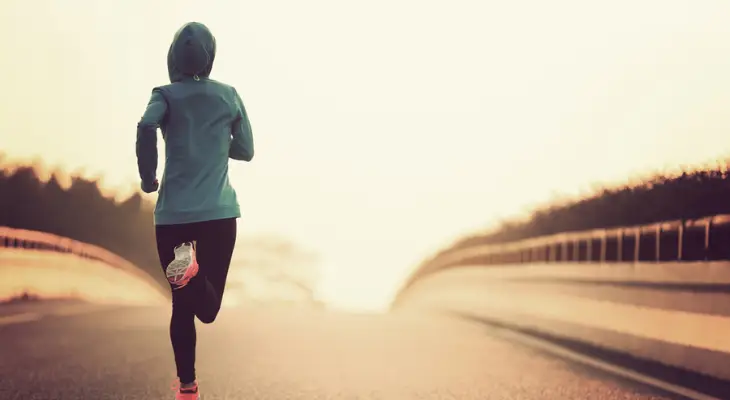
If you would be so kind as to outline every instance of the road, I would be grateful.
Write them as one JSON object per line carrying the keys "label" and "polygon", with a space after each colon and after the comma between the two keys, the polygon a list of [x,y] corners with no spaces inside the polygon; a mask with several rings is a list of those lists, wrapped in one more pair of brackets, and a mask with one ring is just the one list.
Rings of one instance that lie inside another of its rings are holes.
{"label": "road", "polygon": [[[415,399],[584,400],[677,399],[652,389],[557,357],[500,336],[480,324],[443,317],[420,315],[368,315],[272,307],[224,309],[213,325],[198,325],[198,375],[204,400],[227,399],[265,400],[288,399]],[[29,306],[0,306],[0,400],[37,399],[174,399],[169,385],[175,375],[168,335],[169,310],[157,307],[132,307],[56,305],[37,304]]]}

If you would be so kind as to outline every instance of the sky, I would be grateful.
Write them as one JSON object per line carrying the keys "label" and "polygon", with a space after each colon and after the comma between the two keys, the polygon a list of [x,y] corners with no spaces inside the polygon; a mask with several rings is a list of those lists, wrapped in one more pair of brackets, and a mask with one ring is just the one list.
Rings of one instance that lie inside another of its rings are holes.
{"label": "sky", "polygon": [[187,21],[204,22],[216,36],[218,49],[211,77],[235,86],[245,102],[253,129],[257,155],[251,164],[231,162],[230,174],[243,208],[242,233],[281,235],[320,255],[323,278],[318,289],[323,299],[340,308],[383,309],[405,277],[426,257],[466,233],[489,228],[504,218],[517,216],[560,195],[584,194],[595,182],[618,182],[647,171],[703,162],[728,155],[727,131],[730,117],[730,1],[657,0],[596,2],[576,1],[452,1],[380,0],[365,2],[325,0],[300,1],[80,0],[6,0],[0,20],[3,90],[0,107],[0,149],[14,159],[41,159],[49,165],[100,177],[110,191],[138,187],[134,147],[136,128],[153,87],[167,83],[166,54],[174,32]]}

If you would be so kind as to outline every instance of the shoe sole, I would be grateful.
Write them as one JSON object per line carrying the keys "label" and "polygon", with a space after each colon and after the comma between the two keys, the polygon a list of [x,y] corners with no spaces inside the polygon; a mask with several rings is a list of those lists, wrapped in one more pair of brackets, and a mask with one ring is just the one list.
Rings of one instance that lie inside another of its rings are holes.
{"label": "shoe sole", "polygon": [[[182,260],[177,258],[169,263],[166,271],[175,270],[179,271],[183,269],[185,270],[182,274],[178,273],[172,276],[166,274],[167,279],[170,284],[175,286],[173,290],[177,290],[186,286],[193,277],[197,275],[198,271],[198,264],[196,259],[188,252]],[[175,279],[175,277],[179,276],[182,275],[179,279]]]}

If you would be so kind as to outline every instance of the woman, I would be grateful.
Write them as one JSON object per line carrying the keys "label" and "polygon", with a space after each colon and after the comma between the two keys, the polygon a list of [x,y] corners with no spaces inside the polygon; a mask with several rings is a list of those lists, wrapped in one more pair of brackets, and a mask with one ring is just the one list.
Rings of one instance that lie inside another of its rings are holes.
{"label": "woman", "polygon": [[[254,152],[252,132],[244,104],[234,87],[209,79],[216,51],[215,39],[207,27],[200,23],[190,22],[178,30],[169,49],[167,60],[170,84],[154,88],[145,112],[137,127],[136,151],[142,190],[147,194],[159,190],[155,211],[156,238],[159,257],[172,291],[172,311],[170,334],[178,375],[176,400],[200,400],[195,373],[195,357],[196,335],[194,320],[196,316],[203,323],[213,323],[220,308],[227,275],[236,239],[237,220],[241,215],[236,193],[228,179],[228,159],[251,161]],[[165,168],[161,184],[157,181],[157,130],[159,126],[166,144]]]}

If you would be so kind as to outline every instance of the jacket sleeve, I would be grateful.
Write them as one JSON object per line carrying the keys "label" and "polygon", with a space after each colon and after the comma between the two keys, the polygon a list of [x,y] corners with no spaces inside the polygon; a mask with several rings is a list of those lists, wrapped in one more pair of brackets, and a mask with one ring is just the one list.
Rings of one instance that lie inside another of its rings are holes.
{"label": "jacket sleeve", "polygon": [[232,137],[229,152],[229,157],[236,160],[251,161],[254,155],[254,146],[251,126],[243,103],[235,88],[233,89],[237,116],[233,123],[231,131]]}
{"label": "jacket sleeve", "polygon": [[139,175],[142,182],[142,187],[145,192],[148,192],[147,187],[152,191],[156,177],[158,161],[157,136],[157,130],[165,116],[167,112],[167,104],[162,94],[158,89],[154,89],[145,111],[140,121],[137,126],[136,152]]}

